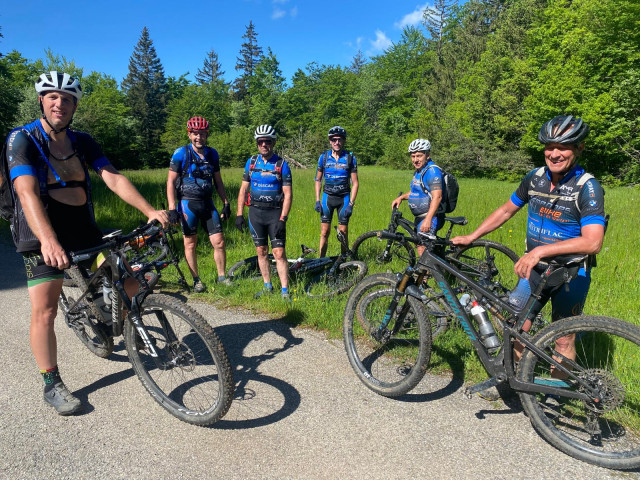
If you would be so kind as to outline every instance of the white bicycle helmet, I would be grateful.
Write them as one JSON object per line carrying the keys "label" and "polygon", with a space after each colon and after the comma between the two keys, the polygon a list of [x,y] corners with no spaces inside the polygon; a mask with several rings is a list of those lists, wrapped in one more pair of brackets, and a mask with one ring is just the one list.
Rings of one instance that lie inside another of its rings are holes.
{"label": "white bicycle helmet", "polygon": [[51,71],[49,74],[43,73],[35,84],[35,88],[39,95],[43,95],[51,91],[55,91],[67,93],[73,96],[77,100],[75,101],[82,99],[82,89],[77,79],[66,73],[59,73],[56,71]]}
{"label": "white bicycle helmet", "polygon": [[263,138],[269,138],[275,140],[277,137],[275,130],[272,126],[265,124],[257,127],[254,134],[254,139]]}
{"label": "white bicycle helmet", "polygon": [[431,145],[429,141],[425,139],[416,139],[411,142],[408,148],[408,153],[421,152],[430,152]]}

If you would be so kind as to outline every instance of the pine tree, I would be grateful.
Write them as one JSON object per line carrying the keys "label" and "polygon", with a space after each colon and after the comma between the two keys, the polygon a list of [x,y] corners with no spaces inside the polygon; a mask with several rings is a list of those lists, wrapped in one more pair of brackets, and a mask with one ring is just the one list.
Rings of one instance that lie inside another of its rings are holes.
{"label": "pine tree", "polygon": [[453,7],[457,4],[457,0],[435,0],[433,7],[427,7],[423,14],[423,22],[430,35],[433,42],[435,41],[437,57],[440,62],[442,61],[442,50],[444,38],[444,31],[452,12]]}
{"label": "pine tree", "polygon": [[254,74],[255,69],[257,65],[261,60],[263,56],[262,48],[257,44],[257,33],[251,20],[242,38],[246,41],[241,45],[240,55],[237,59],[235,70],[242,72],[238,78],[234,81],[234,86],[237,98],[242,99],[247,95],[248,81]]}
{"label": "pine tree", "polygon": [[351,65],[350,65],[348,70],[356,74],[359,74],[363,67],[367,64],[367,60],[360,48],[354,57],[353,57]]}
{"label": "pine tree", "polygon": [[166,118],[165,112],[167,85],[163,67],[157,55],[147,27],[144,27],[139,40],[129,61],[129,72],[122,83],[122,88],[126,95],[131,115],[139,121],[138,129],[140,150],[140,159],[144,166],[156,166],[164,163],[159,149],[160,145],[160,136],[163,131]]}
{"label": "pine tree", "polygon": [[213,48],[208,52],[204,61],[203,68],[199,69],[198,70],[195,76],[195,80],[200,84],[207,84],[212,83],[218,80],[221,80],[225,72],[221,70],[221,65],[219,61],[218,55]]}

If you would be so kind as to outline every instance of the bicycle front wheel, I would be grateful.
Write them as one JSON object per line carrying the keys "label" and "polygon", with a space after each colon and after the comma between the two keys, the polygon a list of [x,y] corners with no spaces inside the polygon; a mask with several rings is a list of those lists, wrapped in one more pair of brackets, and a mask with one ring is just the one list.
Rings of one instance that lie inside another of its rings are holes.
{"label": "bicycle front wheel", "polygon": [[[600,401],[584,401],[561,396],[554,397],[542,394],[520,394],[523,406],[534,427],[542,437],[555,447],[574,458],[606,468],[617,469],[632,469],[640,467],[640,364],[640,328],[618,319],[592,316],[579,316],[557,321],[540,331],[532,340],[535,345],[554,358],[559,359],[556,345],[558,341],[565,342],[567,336],[575,336],[575,361],[563,360],[562,364],[582,380],[600,397]],[[522,381],[560,387],[564,389],[586,393],[586,389],[570,378],[565,381],[558,379],[561,372],[555,372],[549,363],[527,349],[519,365],[518,376]]]}
{"label": "bicycle front wheel", "polygon": [[317,298],[328,297],[346,292],[350,289],[358,282],[364,278],[367,272],[367,266],[364,262],[358,261],[351,261],[340,264],[334,273],[330,273],[330,269],[334,263],[328,263],[324,271],[312,277],[307,283],[305,287],[305,291],[309,297]]}
{"label": "bicycle front wheel", "polygon": [[469,245],[457,248],[450,256],[450,260],[463,273],[471,277],[474,281],[482,283],[498,294],[504,294],[514,289],[519,279],[514,271],[514,265],[520,258],[514,251],[502,244],[489,240],[480,239],[473,242]]}
{"label": "bicycle front wheel", "polygon": [[353,245],[353,249],[354,258],[365,262],[371,270],[396,272],[402,271],[409,265],[414,266],[416,263],[416,253],[413,245],[406,241],[400,241],[385,239],[380,236],[384,231],[379,230],[367,232],[357,238]]}
{"label": "bicycle front wheel", "polygon": [[[343,318],[343,333],[345,347],[349,361],[359,379],[370,389],[383,396],[394,397],[402,395],[413,389],[420,381],[426,372],[431,352],[431,328],[422,304],[412,297],[403,296],[393,312],[387,313],[391,297],[385,296],[374,301],[369,299],[365,317],[361,316],[360,302],[380,286],[378,275],[371,275],[359,283],[350,294]],[[383,321],[387,315],[391,318],[386,327],[382,327]],[[384,288],[389,288],[385,283]]]}
{"label": "bicycle front wheel", "polygon": [[130,320],[126,322],[124,334],[126,348],[134,370],[145,388],[160,405],[177,418],[185,422],[201,426],[212,424],[222,418],[230,407],[233,397],[234,385],[232,369],[222,343],[210,325],[194,310],[174,297],[160,294],[151,294],[144,300],[141,318],[157,354],[155,358]]}

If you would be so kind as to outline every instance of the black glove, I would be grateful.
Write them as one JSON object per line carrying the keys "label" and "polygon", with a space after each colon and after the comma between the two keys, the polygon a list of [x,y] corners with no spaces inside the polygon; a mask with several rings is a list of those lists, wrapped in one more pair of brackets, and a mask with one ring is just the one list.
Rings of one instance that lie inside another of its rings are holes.
{"label": "black glove", "polygon": [[352,214],[353,210],[353,206],[352,204],[348,204],[344,209],[344,217],[349,218]]}
{"label": "black glove", "polygon": [[284,238],[284,237],[286,233],[286,221],[280,220],[278,220],[278,221],[275,228],[275,237],[280,239]]}
{"label": "black glove", "polygon": [[316,212],[320,213],[322,212],[322,208],[321,203],[320,201],[316,201],[315,206],[314,208]]}
{"label": "black glove", "polygon": [[243,232],[245,227],[245,221],[243,215],[237,215],[236,217],[235,224],[236,228],[241,232]]}
{"label": "black glove", "polygon": [[177,210],[173,209],[168,211],[169,223],[173,225],[176,225],[180,223],[180,216]]}
{"label": "black glove", "polygon": [[227,220],[229,219],[231,215],[231,210],[230,205],[229,203],[225,203],[222,210],[222,220],[226,221]]}

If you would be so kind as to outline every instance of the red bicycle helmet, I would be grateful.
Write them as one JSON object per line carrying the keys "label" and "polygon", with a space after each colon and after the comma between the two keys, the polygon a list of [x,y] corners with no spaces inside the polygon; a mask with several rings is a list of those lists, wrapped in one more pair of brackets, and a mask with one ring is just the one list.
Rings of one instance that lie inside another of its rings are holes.
{"label": "red bicycle helmet", "polygon": [[187,130],[191,132],[195,130],[209,130],[209,122],[203,117],[197,116],[189,119],[187,123]]}

